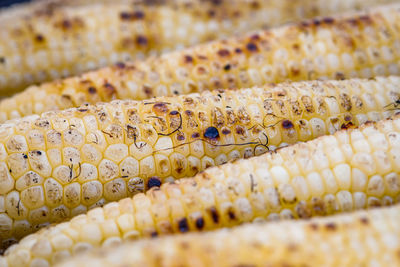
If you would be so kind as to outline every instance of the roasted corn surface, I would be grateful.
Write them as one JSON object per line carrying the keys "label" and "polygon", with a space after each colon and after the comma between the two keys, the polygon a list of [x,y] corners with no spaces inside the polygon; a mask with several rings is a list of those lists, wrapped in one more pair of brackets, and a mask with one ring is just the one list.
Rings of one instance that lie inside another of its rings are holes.
{"label": "roasted corn surface", "polygon": [[121,61],[141,59],[148,55],[156,55],[163,52],[247,31],[319,15],[323,15],[386,3],[394,2],[394,0],[332,0],[324,1],[302,0],[293,1],[287,0],[248,1],[244,0],[222,1],[181,0],[159,1],[160,3],[116,0],[118,1],[74,1],[42,1],[37,4],[30,4],[32,9],[21,7],[11,8],[9,17],[6,10],[0,13],[0,38],[7,41],[0,42],[0,96],[10,95],[31,84],[77,74]]}
{"label": "roasted corn surface", "polygon": [[224,229],[208,233],[197,233],[128,243],[118,247],[96,250],[90,254],[76,257],[66,263],[57,265],[61,267],[106,266],[120,267],[137,266],[214,266],[222,267],[235,266],[351,266],[396,266],[400,265],[398,254],[400,247],[400,207],[396,206],[333,216],[326,218],[317,218],[310,221],[288,221],[276,223],[249,224],[232,229]]}
{"label": "roasted corn surface", "polygon": [[321,81],[286,83],[236,91],[218,91],[172,97],[162,97],[140,102],[136,101],[116,101],[57,112],[11,121],[0,126],[0,223],[0,235],[4,246],[49,223],[61,221],[111,201],[115,201],[175,179],[192,176],[208,167],[225,163],[230,160],[258,155],[283,145],[308,140],[368,121],[374,121],[388,117],[397,109],[400,101],[400,76],[370,80]]}
{"label": "roasted corn surface", "polygon": [[109,101],[113,99],[145,99],[155,96],[182,94],[210,89],[234,87],[239,88],[262,85],[268,82],[280,82],[286,80],[308,80],[316,78],[341,78],[357,76],[366,77],[399,73],[400,34],[398,30],[400,23],[400,4],[371,9],[368,13],[355,13],[344,16],[323,18],[246,35],[246,37],[236,38],[211,43],[129,64],[120,64],[76,77],[32,87],[20,94],[0,102],[0,121],[35,113],[39,114],[45,111],[78,106],[86,102]]}
{"label": "roasted corn surface", "polygon": [[[174,183],[167,183],[158,188],[152,188],[145,194],[140,194],[91,210],[85,215],[76,216],[70,222],[65,222],[25,237],[20,243],[9,248],[1,260],[9,266],[27,266],[38,263],[47,264],[56,263],[77,253],[99,246],[112,246],[124,239],[132,239],[142,236],[154,236],[173,233],[207,230],[258,220],[285,218],[307,218],[317,215],[328,215],[341,212],[392,204],[399,201],[400,183],[400,115],[391,120],[365,124],[358,129],[351,129],[340,131],[333,135],[323,136],[306,143],[301,143],[259,156],[226,164],[208,169],[192,178],[178,180]],[[2,228],[10,228],[12,222],[2,215]]]}

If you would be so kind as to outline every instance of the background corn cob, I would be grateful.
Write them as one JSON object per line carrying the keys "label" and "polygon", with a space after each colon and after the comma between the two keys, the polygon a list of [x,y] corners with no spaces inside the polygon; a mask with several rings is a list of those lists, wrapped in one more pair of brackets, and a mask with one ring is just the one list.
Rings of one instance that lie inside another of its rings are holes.
{"label": "background corn cob", "polygon": [[28,13],[23,7],[11,9],[8,18],[5,11],[1,17],[0,39],[8,41],[0,43],[0,95],[9,95],[30,84],[81,73],[85,71],[121,61],[142,58],[146,55],[153,55],[161,52],[210,40],[245,31],[305,18],[380,4],[394,2],[394,0],[333,0],[316,2],[312,0],[277,0],[257,1],[235,0],[225,1],[177,0],[165,1],[159,5],[130,4],[137,1],[118,1],[102,1],[98,3],[87,1],[75,1],[81,4],[56,1],[51,1],[46,4],[33,4],[32,13]]}
{"label": "background corn cob", "polygon": [[276,223],[246,225],[231,229],[224,229],[208,233],[183,235],[129,243],[119,247],[96,250],[90,254],[76,257],[66,263],[57,265],[61,267],[106,266],[120,267],[139,266],[216,266],[220,267],[237,266],[351,266],[399,266],[400,262],[398,254],[400,249],[400,205],[395,207],[383,208],[324,218],[316,218],[309,221],[288,221]]}
{"label": "background corn cob", "polygon": [[110,201],[115,201],[168,181],[192,175],[208,167],[225,163],[229,160],[257,155],[285,144],[304,141],[370,120],[374,121],[390,116],[400,100],[400,76],[374,80],[357,80],[315,82],[302,82],[233,91],[218,91],[174,97],[160,97],[148,102],[120,101],[47,114],[8,122],[0,127],[0,221],[4,223],[0,230],[3,247],[46,224],[64,220]]}
{"label": "background corn cob", "polygon": [[[145,194],[140,194],[88,211],[87,215],[76,216],[69,222],[59,224],[26,237],[6,251],[1,261],[9,266],[27,266],[40,263],[45,264],[58,262],[76,253],[98,246],[112,246],[124,239],[130,239],[143,236],[213,229],[224,226],[232,226],[246,222],[257,220],[284,218],[308,218],[315,215],[325,215],[382,205],[389,205],[399,201],[400,185],[399,165],[400,151],[400,114],[396,119],[365,124],[358,129],[340,131],[333,135],[321,137],[315,140],[283,148],[274,152],[208,169],[194,177],[178,180],[174,183],[167,183],[158,188],[153,188]],[[11,229],[8,222],[2,218],[2,228]]]}
{"label": "background corn cob", "polygon": [[116,98],[123,99],[144,99],[154,96],[169,95],[201,91],[208,89],[235,87],[240,88],[264,84],[268,82],[278,82],[289,79],[300,80],[331,77],[338,78],[358,76],[367,77],[400,73],[398,64],[400,57],[400,33],[398,29],[400,22],[400,4],[377,8],[372,12],[355,14],[342,17],[321,19],[252,34],[243,37],[198,46],[194,48],[130,64],[121,64],[77,77],[33,87],[18,95],[0,102],[0,121],[34,113],[39,114],[47,110],[62,109],[80,105],[86,102],[109,101]]}

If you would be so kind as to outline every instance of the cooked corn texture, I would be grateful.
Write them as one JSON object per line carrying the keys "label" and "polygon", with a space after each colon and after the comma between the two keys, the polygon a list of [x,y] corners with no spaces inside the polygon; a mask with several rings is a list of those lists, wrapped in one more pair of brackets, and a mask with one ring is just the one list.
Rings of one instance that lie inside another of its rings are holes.
{"label": "cooked corn texture", "polygon": [[[247,222],[269,219],[288,218],[308,218],[315,215],[329,215],[341,212],[392,204],[399,201],[400,185],[400,115],[393,119],[361,125],[359,129],[351,129],[340,131],[333,135],[323,136],[307,143],[301,143],[280,149],[274,152],[208,169],[192,178],[181,179],[173,183],[167,183],[158,188],[151,189],[146,193],[107,204],[102,208],[96,208],[83,215],[76,216],[71,221],[62,223],[23,238],[20,243],[9,248],[1,260],[9,266],[29,266],[29,264],[51,264],[93,247],[112,246],[124,239],[133,239],[140,236],[153,236],[181,232],[208,230],[220,227],[232,226]],[[10,228],[7,220],[2,220],[3,228]]]}
{"label": "cooked corn texture", "polygon": [[310,139],[371,120],[376,121],[390,116],[398,107],[400,100],[400,76],[370,80],[323,81],[288,83],[235,91],[218,91],[174,97],[162,97],[147,101],[118,101],[45,114],[41,117],[37,116],[11,121],[0,126],[0,235],[3,247],[49,223],[62,221],[108,202],[118,200],[159,184],[179,178],[191,176],[208,167],[225,163],[229,160],[257,155],[280,146]]}
{"label": "cooked corn texture", "polygon": [[203,234],[196,233],[128,243],[122,246],[94,251],[89,254],[75,257],[64,263],[55,266],[64,267],[94,266],[98,267],[161,266],[216,266],[220,267],[243,266],[347,266],[399,266],[400,262],[398,254],[400,249],[400,206],[382,208],[323,218],[316,218],[309,221],[288,221],[276,223],[268,223],[239,226],[232,229],[224,229]]}
{"label": "cooked corn texture", "polygon": [[8,41],[0,43],[0,96],[10,95],[31,84],[82,73],[86,71],[123,61],[135,59],[142,59],[147,55],[155,55],[163,52],[238,33],[319,15],[327,15],[332,13],[380,4],[394,2],[394,0],[332,0],[326,1],[300,0],[295,1],[289,0],[248,1],[244,0],[204,1],[173,0],[151,5],[129,3],[134,1],[103,1],[99,3],[87,1],[75,1],[79,4],[52,1],[32,5],[32,13],[26,13],[23,7],[10,9],[11,17],[6,17],[7,11],[1,17],[0,39]]}
{"label": "cooked corn texture", "polygon": [[400,45],[400,34],[398,30],[400,23],[400,4],[376,8],[367,13],[360,13],[333,18],[320,19],[251,34],[246,37],[229,39],[224,41],[211,43],[133,63],[117,65],[77,77],[31,87],[22,93],[0,102],[0,121],[34,113],[39,114],[45,111],[78,106],[86,102],[109,101],[113,99],[145,99],[155,96],[182,94],[210,89],[234,87],[241,88],[264,84],[268,82],[280,82],[286,80],[308,80],[316,78],[340,78],[357,76],[366,77],[399,73]]}

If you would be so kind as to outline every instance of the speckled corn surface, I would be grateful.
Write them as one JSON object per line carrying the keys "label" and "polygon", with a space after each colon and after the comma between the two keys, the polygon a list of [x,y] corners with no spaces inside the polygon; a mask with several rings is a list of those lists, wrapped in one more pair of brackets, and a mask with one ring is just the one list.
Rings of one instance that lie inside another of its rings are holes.
{"label": "speckled corn surface", "polygon": [[[83,215],[76,216],[71,221],[59,224],[26,237],[6,251],[4,258],[0,258],[3,265],[14,266],[27,266],[41,263],[45,266],[58,262],[80,252],[86,251],[94,247],[111,247],[123,240],[132,239],[142,236],[155,236],[173,233],[208,230],[223,227],[235,226],[244,222],[295,218],[307,218],[318,215],[328,215],[372,207],[390,205],[399,201],[400,187],[400,114],[393,119],[365,124],[357,129],[350,129],[337,132],[333,135],[323,136],[309,142],[296,144],[267,154],[208,169],[192,178],[178,180],[174,183],[167,183],[158,188],[153,188],[146,193],[107,204],[102,208],[96,208]],[[8,227],[6,220],[2,220],[2,225]],[[313,244],[313,248],[319,245],[323,248],[322,244]],[[371,242],[366,244],[373,246],[377,244]]]}
{"label": "speckled corn surface", "polygon": [[400,4],[374,8],[370,12],[349,14],[344,16],[328,17],[245,35],[226,40],[197,46],[183,51],[168,53],[160,57],[154,57],[134,63],[120,64],[76,77],[32,87],[20,94],[0,102],[0,121],[32,114],[39,114],[45,111],[78,106],[86,102],[109,101],[113,99],[147,99],[154,96],[184,94],[219,88],[241,88],[264,84],[268,82],[279,82],[287,80],[306,80],[321,78],[369,77],[380,75],[399,74],[400,42]]}
{"label": "speckled corn surface", "polygon": [[368,211],[360,211],[353,213],[303,221],[288,221],[276,223],[249,224],[232,229],[224,229],[208,233],[183,235],[128,243],[116,248],[109,248],[95,251],[87,255],[78,256],[63,264],[55,265],[59,267],[74,267],[95,266],[99,267],[160,266],[213,266],[218,267],[245,266],[339,266],[396,266],[400,265],[399,253],[400,249],[400,208],[397,204],[395,207],[381,208]]}
{"label": "speckled corn surface", "polygon": [[10,95],[31,84],[79,74],[83,72],[127,60],[142,59],[146,56],[153,55],[238,33],[320,15],[328,15],[332,13],[363,8],[379,4],[394,2],[394,0],[336,0],[322,1],[300,0],[295,1],[285,0],[249,1],[241,0],[225,1],[177,0],[148,2],[116,0],[118,1],[71,1],[41,1],[44,3],[31,4],[32,8],[17,7],[10,10],[9,17],[6,10],[0,13],[0,40],[7,40],[0,43],[0,96]]}
{"label": "speckled corn surface", "polygon": [[376,121],[390,116],[398,107],[400,100],[400,76],[372,80],[321,81],[289,83],[239,90],[218,91],[172,97],[162,97],[144,101],[117,101],[44,114],[14,120],[0,126],[0,235],[3,247],[49,223],[61,221],[111,201],[115,201],[169,181],[192,175],[208,167],[225,163],[231,159],[247,158],[284,145],[307,140],[345,128],[356,126],[367,121]]}

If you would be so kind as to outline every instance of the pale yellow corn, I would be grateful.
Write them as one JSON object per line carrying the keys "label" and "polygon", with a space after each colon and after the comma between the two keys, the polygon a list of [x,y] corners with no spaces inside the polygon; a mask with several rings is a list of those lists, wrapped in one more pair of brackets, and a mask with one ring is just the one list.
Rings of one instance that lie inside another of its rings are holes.
{"label": "pale yellow corn", "polygon": [[[295,144],[260,156],[234,162],[208,169],[192,178],[178,180],[174,183],[167,183],[158,188],[153,188],[145,194],[140,194],[91,210],[85,215],[76,216],[70,221],[53,226],[26,237],[6,251],[4,258],[0,259],[5,266],[30,266],[40,263],[47,266],[94,247],[111,247],[126,239],[132,239],[142,236],[153,236],[181,232],[208,230],[220,227],[232,226],[251,221],[297,218],[307,218],[317,215],[326,215],[391,204],[399,202],[400,186],[400,114],[393,119],[365,124],[358,129],[345,130],[304,143]],[[10,223],[2,215],[2,228],[10,229]]]}
{"label": "pale yellow corn", "polygon": [[121,61],[136,59],[142,59],[146,56],[180,48],[234,34],[306,18],[381,4],[393,2],[395,0],[330,0],[326,1],[302,0],[269,0],[265,1],[227,0],[210,1],[194,0],[172,0],[159,3],[116,0],[118,1],[71,1],[41,1],[31,4],[32,8],[23,7],[11,8],[9,16],[5,10],[0,17],[0,61],[0,96],[10,95],[31,84],[78,74]]}
{"label": "pale yellow corn", "polygon": [[96,250],[85,255],[75,257],[65,263],[55,266],[62,267],[75,267],[94,266],[98,267],[163,266],[201,266],[214,267],[249,266],[343,266],[400,266],[400,234],[400,205],[394,207],[382,208],[323,218],[316,218],[309,221],[291,221],[246,225],[230,229],[224,229],[202,234],[196,233],[128,243],[119,247]]}
{"label": "pale yellow corn", "polygon": [[0,221],[4,223],[0,229],[0,236],[3,247],[49,223],[62,221],[95,207],[130,196],[162,183],[184,177],[191,176],[208,167],[225,163],[231,159],[247,158],[284,145],[307,140],[345,128],[389,117],[398,107],[400,100],[400,76],[372,80],[319,81],[309,82],[286,83],[236,91],[218,91],[172,97],[162,97],[144,101],[117,101],[44,114],[14,120],[0,126]]}
{"label": "pale yellow corn", "polygon": [[80,105],[87,102],[108,101],[115,99],[145,99],[155,96],[181,94],[219,88],[240,88],[287,80],[306,80],[318,78],[370,77],[380,75],[399,74],[400,50],[400,34],[397,29],[400,25],[400,4],[371,9],[368,13],[355,13],[344,16],[319,19],[259,32],[236,38],[211,43],[129,64],[120,64],[76,77],[32,87],[20,94],[0,102],[0,121],[32,114],[39,114],[45,111],[61,109]]}

